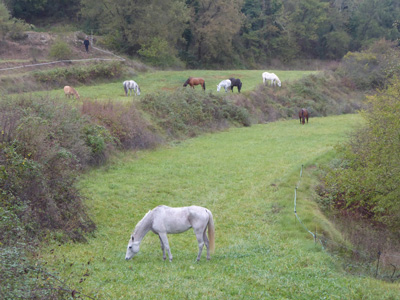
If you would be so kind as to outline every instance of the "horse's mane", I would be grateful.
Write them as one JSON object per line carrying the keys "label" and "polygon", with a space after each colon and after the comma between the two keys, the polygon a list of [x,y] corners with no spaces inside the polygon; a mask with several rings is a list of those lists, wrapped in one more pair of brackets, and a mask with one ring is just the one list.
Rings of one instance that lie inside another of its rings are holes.
{"label": "horse's mane", "polygon": [[149,210],[143,218],[139,221],[135,227],[135,228],[132,234],[134,236],[137,231],[138,227],[139,229],[141,225],[146,218],[152,211],[153,210]]}

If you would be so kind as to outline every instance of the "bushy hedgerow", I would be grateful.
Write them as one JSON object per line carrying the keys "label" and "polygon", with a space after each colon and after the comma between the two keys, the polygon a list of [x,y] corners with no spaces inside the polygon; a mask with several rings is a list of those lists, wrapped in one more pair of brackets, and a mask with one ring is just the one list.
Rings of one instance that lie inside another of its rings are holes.
{"label": "bushy hedgerow", "polygon": [[250,126],[250,118],[247,110],[232,103],[224,97],[190,89],[180,89],[172,93],[167,93],[148,95],[141,99],[140,104],[142,109],[151,115],[155,124],[170,137],[180,137],[195,136],[203,132],[215,130],[228,127],[231,124],[239,124],[243,126]]}
{"label": "bushy hedgerow", "polygon": [[[36,237],[47,230],[57,230],[63,232],[65,236],[77,240],[84,240],[83,233],[94,229],[94,224],[85,213],[81,197],[75,186],[76,179],[79,171],[96,159],[96,155],[104,155],[105,148],[99,150],[97,146],[87,141],[97,134],[97,139],[110,139],[104,132],[99,133],[99,129],[89,130],[93,126],[87,119],[83,118],[78,110],[66,104],[45,98],[35,98],[23,97],[18,99],[1,99],[0,104],[0,122],[1,126],[0,145],[0,158],[2,162],[0,172],[0,208],[8,210],[12,209],[28,228],[27,233]],[[0,240],[4,244],[6,240]]]}
{"label": "bushy hedgerow", "polygon": [[55,86],[57,87],[67,85],[73,85],[79,83],[88,83],[100,79],[113,79],[121,77],[123,69],[122,63],[118,62],[102,62],[93,64],[68,68],[57,68],[49,70],[39,71],[33,73],[33,77],[37,82],[48,85],[50,87]]}
{"label": "bushy hedgerow", "polygon": [[[93,122],[108,130],[114,139],[116,145],[123,149],[146,149],[153,148],[161,142],[161,138],[155,133],[153,131],[149,123],[144,119],[136,108],[134,102],[126,103],[107,101],[109,102],[88,101],[84,101],[81,109],[82,113],[89,116]],[[92,138],[90,142],[100,148],[104,147]]]}
{"label": "bushy hedgerow", "polygon": [[338,147],[339,158],[332,162],[330,166],[326,168],[326,174],[323,179],[323,185],[319,190],[321,197],[321,202],[326,208],[335,209],[346,212],[350,212],[358,216],[381,223],[398,231],[400,224],[400,206],[398,202],[400,197],[400,84],[400,80],[395,78],[386,90],[379,91],[376,95],[369,97],[369,108],[362,113],[366,126],[355,133],[348,142]]}

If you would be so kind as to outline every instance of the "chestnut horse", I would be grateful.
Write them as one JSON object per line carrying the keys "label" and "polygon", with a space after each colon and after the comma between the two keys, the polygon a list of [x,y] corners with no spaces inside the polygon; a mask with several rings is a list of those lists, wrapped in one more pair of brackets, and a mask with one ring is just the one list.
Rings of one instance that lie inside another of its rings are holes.
{"label": "chestnut horse", "polygon": [[308,118],[309,118],[307,109],[303,108],[299,111],[299,114],[300,124],[305,124],[305,120],[307,120],[307,125],[308,123]]}
{"label": "chestnut horse", "polygon": [[206,81],[202,78],[189,77],[185,83],[184,82],[183,87],[185,87],[189,84],[193,89],[195,85],[201,85],[204,91],[206,89],[205,82]]}

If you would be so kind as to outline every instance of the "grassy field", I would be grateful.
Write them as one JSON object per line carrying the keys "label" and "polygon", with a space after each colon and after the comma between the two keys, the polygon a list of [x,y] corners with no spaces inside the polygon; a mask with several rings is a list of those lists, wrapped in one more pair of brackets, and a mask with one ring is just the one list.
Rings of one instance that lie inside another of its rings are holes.
{"label": "grassy field", "polygon": [[[90,214],[98,226],[95,236],[89,238],[88,243],[53,244],[41,250],[43,258],[51,269],[68,279],[67,284],[81,292],[104,299],[399,299],[400,289],[398,284],[390,284],[370,278],[352,276],[342,271],[339,260],[325,252],[295,220],[293,213],[294,188],[298,181],[301,164],[306,165],[299,191],[297,211],[307,226],[320,232],[333,230],[311,200],[314,181],[311,175],[318,161],[332,154],[332,146],[343,139],[348,131],[360,124],[361,118],[357,114],[311,119],[308,125],[300,126],[296,120],[284,121],[244,128],[235,128],[225,132],[206,135],[152,151],[122,153],[106,166],[90,171],[81,178],[80,185],[86,196]],[[213,213],[216,226],[216,249],[210,261],[206,261],[204,252],[200,262],[196,264],[197,244],[193,231],[169,236],[174,262],[163,261],[158,237],[150,232],[143,240],[139,254],[131,261],[124,260],[127,243],[136,223],[151,209],[160,204],[175,206],[200,205],[209,208]]]}
{"label": "grassy field", "polygon": [[[206,82],[206,91],[216,93],[216,87],[219,82],[230,77],[240,78],[243,83],[242,92],[247,92],[251,91],[257,86],[262,83],[262,70],[227,70],[223,71],[201,70],[188,70],[184,71],[161,71],[140,73],[120,80],[105,84],[101,84],[94,86],[78,86],[76,87],[82,99],[93,99],[104,100],[115,99],[127,101],[133,98],[125,96],[122,84],[123,80],[135,80],[139,85],[141,89],[141,96],[151,93],[165,91],[172,91],[178,88],[182,88],[183,84],[189,76],[198,77],[203,77]],[[278,71],[270,71],[275,72],[281,80],[283,85],[289,81],[298,79],[308,74],[315,73],[315,71]],[[39,94],[48,93],[53,97],[64,97],[64,93],[62,88],[47,92],[36,92],[32,94]],[[236,86],[233,91],[237,93]],[[200,87],[195,88],[200,90]]]}

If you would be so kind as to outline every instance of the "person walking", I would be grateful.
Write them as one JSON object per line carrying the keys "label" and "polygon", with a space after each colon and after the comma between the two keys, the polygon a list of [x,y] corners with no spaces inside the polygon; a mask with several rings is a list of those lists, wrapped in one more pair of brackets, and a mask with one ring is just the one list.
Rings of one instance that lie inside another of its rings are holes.
{"label": "person walking", "polygon": [[89,47],[90,43],[88,39],[88,37],[86,37],[84,41],[85,48],[87,53],[89,52]]}

